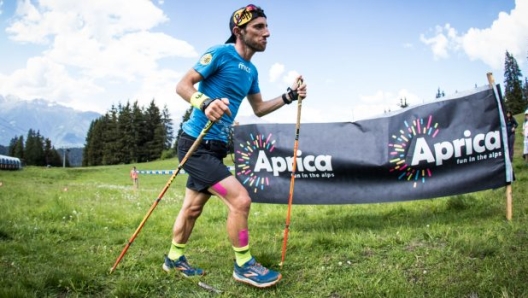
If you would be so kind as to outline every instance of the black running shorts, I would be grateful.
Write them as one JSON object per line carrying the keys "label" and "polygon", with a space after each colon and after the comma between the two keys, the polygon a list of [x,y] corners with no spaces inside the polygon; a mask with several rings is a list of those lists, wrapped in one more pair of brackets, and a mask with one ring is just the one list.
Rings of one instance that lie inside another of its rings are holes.
{"label": "black running shorts", "polygon": [[[188,175],[188,178],[186,186],[187,188],[201,192],[208,193],[207,189],[213,185],[232,175],[227,166],[223,164],[223,160],[227,155],[227,144],[220,141],[211,140],[201,141],[200,145],[197,149],[187,160],[183,166],[183,168]],[[178,140],[178,157],[180,161],[182,160],[196,139],[183,132]]]}

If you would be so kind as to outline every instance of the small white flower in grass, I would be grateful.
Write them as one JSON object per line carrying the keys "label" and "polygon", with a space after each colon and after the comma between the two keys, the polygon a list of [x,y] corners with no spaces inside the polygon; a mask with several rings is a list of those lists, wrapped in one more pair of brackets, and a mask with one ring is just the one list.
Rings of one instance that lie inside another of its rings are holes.
{"label": "small white flower in grass", "polygon": [[423,274],[426,274],[427,272],[427,270],[423,270]]}
{"label": "small white flower in grass", "polygon": [[351,265],[351,261],[348,260],[347,263],[349,265]]}
{"label": "small white flower in grass", "polygon": [[342,264],[342,262],[338,262],[338,265],[341,266]]}
{"label": "small white flower in grass", "polygon": [[425,226],[428,228],[431,226],[428,224]]}

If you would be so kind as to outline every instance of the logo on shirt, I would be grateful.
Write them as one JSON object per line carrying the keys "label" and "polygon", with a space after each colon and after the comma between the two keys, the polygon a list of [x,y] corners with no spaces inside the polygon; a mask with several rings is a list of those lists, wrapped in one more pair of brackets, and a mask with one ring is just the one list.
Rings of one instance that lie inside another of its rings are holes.
{"label": "logo on shirt", "polygon": [[205,65],[203,66],[210,64],[212,60],[212,55],[209,53],[207,53],[203,55],[200,60],[200,64]]}
{"label": "logo on shirt", "polygon": [[238,68],[247,72],[247,73],[251,73],[251,71],[250,67],[247,66],[241,62],[240,62],[238,66]]}

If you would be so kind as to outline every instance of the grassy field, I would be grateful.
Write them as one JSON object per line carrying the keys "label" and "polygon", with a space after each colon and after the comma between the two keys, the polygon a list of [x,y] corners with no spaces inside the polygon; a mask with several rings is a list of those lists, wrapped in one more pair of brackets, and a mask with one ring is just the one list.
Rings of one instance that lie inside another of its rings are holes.
{"label": "grassy field", "polygon": [[[187,256],[191,263],[207,270],[208,274],[200,279],[188,279],[168,274],[161,270],[163,258],[170,245],[172,224],[181,204],[186,176],[178,176],[113,274],[109,274],[109,270],[169,178],[169,175],[141,175],[139,189],[135,192],[128,175],[131,165],[69,169],[28,167],[16,172],[0,172],[0,297],[325,297],[528,297],[528,168],[522,160],[522,137],[518,135],[514,165],[517,180],[513,185],[513,220],[506,221],[505,190],[500,189],[447,198],[387,204],[325,206],[293,206],[286,262],[282,269],[283,279],[277,286],[267,289],[257,289],[234,282],[231,276],[234,256],[225,231],[226,209],[217,198],[210,201],[198,223],[188,245]],[[252,252],[262,264],[278,270],[287,205],[255,204],[251,208],[250,229]],[[135,165],[141,170],[175,169],[176,159]],[[220,290],[220,294],[198,287],[199,280]]]}

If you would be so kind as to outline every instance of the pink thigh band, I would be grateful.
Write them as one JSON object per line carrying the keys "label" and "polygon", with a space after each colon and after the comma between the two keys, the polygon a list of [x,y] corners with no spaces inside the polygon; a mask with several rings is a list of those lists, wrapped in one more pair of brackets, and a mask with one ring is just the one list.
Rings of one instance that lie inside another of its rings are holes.
{"label": "pink thigh band", "polygon": [[227,195],[227,189],[223,187],[220,183],[215,183],[211,188],[217,193],[221,196],[224,197]]}

